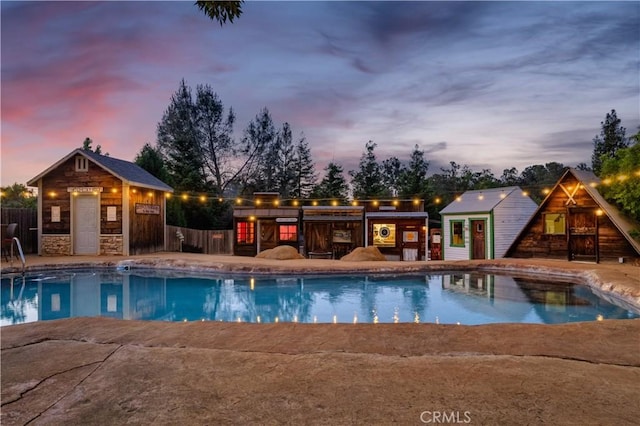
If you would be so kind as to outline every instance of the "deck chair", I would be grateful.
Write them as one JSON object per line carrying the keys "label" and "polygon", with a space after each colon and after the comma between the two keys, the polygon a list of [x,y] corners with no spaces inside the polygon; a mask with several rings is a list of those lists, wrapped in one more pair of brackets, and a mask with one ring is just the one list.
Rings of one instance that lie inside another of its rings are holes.
{"label": "deck chair", "polygon": [[[16,236],[18,223],[10,223],[7,227],[5,234],[2,239],[2,251],[5,261],[9,261],[13,239]],[[18,258],[18,252],[14,255]]]}

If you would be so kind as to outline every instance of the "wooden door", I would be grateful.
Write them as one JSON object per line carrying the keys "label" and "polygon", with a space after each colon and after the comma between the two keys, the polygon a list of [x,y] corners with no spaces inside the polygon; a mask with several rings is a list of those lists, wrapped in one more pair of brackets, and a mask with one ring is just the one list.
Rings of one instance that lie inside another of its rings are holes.
{"label": "wooden door", "polygon": [[259,252],[269,249],[275,248],[277,245],[277,223],[273,220],[260,220],[260,231]]}
{"label": "wooden door", "polygon": [[472,237],[472,259],[486,259],[486,247],[485,220],[471,220],[470,222]]}
{"label": "wooden door", "polygon": [[420,248],[419,227],[414,225],[410,226],[400,226],[400,235],[402,238],[402,245],[401,260],[406,261],[413,261],[420,260]]}
{"label": "wooden door", "polygon": [[593,209],[584,210],[580,209],[570,209],[568,221],[569,225],[569,242],[568,246],[569,250],[569,260],[579,260],[598,261],[597,240],[597,217]]}
{"label": "wooden door", "polygon": [[306,253],[309,254],[329,253],[332,251],[331,242],[332,228],[331,223],[319,222],[309,222],[304,225],[305,232],[304,237],[305,237]]}

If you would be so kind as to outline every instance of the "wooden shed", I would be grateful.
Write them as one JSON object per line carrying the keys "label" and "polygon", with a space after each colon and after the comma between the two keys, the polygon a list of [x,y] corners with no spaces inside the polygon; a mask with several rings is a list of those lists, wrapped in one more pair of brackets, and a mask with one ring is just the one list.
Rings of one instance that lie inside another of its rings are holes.
{"label": "wooden shed", "polygon": [[166,194],[173,192],[172,188],[134,163],[98,154],[82,149],[76,149],[28,182],[28,186],[36,186],[38,190],[38,254],[46,256],[63,255],[127,255],[157,252],[165,249],[166,208]]}
{"label": "wooden shed", "polygon": [[640,257],[640,242],[632,238],[630,232],[634,229],[640,229],[639,224],[624,216],[613,206],[606,201],[598,191],[600,180],[591,172],[568,168],[544,200],[508,250],[507,255],[511,257],[543,258],[590,261],[597,262],[604,259],[615,260]]}
{"label": "wooden shed", "polygon": [[310,258],[331,258],[338,259],[352,251],[355,247],[363,247],[363,235],[364,207],[360,206],[303,206],[304,246],[306,256]]}
{"label": "wooden shed", "polygon": [[361,202],[365,208],[365,246],[376,246],[388,260],[402,260],[407,261],[428,260],[429,256],[427,246],[429,232],[428,213],[424,211],[424,200],[412,199],[390,199],[388,200],[370,200]]}
{"label": "wooden shed", "polygon": [[234,207],[233,217],[234,225],[234,255],[245,256],[254,256],[263,251],[281,245],[289,245],[298,249],[300,234],[300,209],[296,206],[282,206],[278,192],[255,192],[251,201],[239,200]]}
{"label": "wooden shed", "polygon": [[469,191],[464,193],[442,210],[440,212],[442,220],[442,260],[493,259],[505,257],[507,251],[512,243],[536,210],[537,204],[517,186]]}

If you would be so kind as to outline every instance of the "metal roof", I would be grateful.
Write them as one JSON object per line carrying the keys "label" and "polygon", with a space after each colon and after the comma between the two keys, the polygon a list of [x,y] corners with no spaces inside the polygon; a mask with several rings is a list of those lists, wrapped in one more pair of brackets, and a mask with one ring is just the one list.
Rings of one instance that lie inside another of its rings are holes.
{"label": "metal roof", "polygon": [[522,190],[517,186],[495,188],[467,191],[440,211],[441,215],[446,214],[490,212],[505,199],[511,195],[522,196]]}

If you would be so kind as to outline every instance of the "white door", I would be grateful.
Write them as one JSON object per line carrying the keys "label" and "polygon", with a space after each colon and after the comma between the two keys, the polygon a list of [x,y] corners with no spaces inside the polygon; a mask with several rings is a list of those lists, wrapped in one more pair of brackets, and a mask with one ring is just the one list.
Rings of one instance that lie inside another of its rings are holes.
{"label": "white door", "polygon": [[92,195],[80,195],[75,197],[74,202],[74,221],[73,232],[74,254],[98,254],[98,219],[99,197]]}

